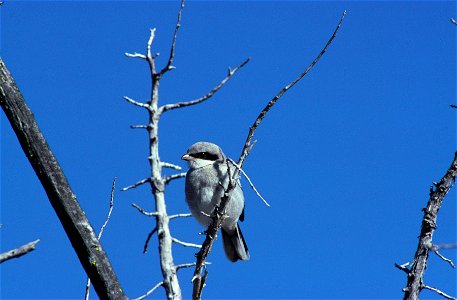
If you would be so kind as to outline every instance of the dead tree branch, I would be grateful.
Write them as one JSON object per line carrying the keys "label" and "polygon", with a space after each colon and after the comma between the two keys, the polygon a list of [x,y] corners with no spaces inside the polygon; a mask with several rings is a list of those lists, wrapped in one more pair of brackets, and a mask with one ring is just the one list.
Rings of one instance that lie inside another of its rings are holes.
{"label": "dead tree branch", "polygon": [[157,289],[162,286],[163,286],[164,283],[162,282],[157,283],[151,290],[150,290],[145,294],[139,297],[134,299],[135,300],[140,300],[144,299],[154,292]]}
{"label": "dead tree branch", "polygon": [[[201,299],[202,290],[207,276],[207,271],[202,277],[202,269],[205,264],[206,259],[210,251],[215,238],[224,218],[225,213],[225,208],[236,185],[239,177],[240,172],[238,168],[235,168],[233,176],[229,176],[235,180],[230,180],[227,188],[224,193],[219,206],[214,210],[214,214],[212,217],[212,223],[206,231],[206,238],[201,249],[197,254],[197,262],[193,279],[193,299]],[[237,164],[239,168],[242,168],[244,161],[250,152],[254,133],[266,115],[276,102],[292,87],[310,71],[326,51],[334,39],[344,19],[346,12],[344,12],[337,26],[329,40],[319,54],[305,70],[296,78],[282,89],[267,105],[261,112],[253,124],[250,129],[240,157]]]}
{"label": "dead tree branch", "polygon": [[174,59],[175,51],[175,47],[177,38],[177,34],[179,29],[181,26],[181,20],[182,12],[184,8],[184,0],[181,1],[181,6],[178,15],[177,20],[173,37],[172,42],[170,49],[170,53],[168,61],[166,65],[160,72],[160,76],[163,76],[166,72],[174,69],[175,67],[172,66],[173,61]]}
{"label": "dead tree branch", "polygon": [[143,248],[143,252],[144,254],[147,253],[147,249],[148,249],[149,242],[151,238],[154,234],[155,233],[157,232],[157,227],[155,227],[148,235],[144,245]]}
{"label": "dead tree branch", "polygon": [[[153,231],[149,235],[144,247],[144,252],[146,252],[149,241],[156,230],[158,234],[160,264],[163,278],[160,284],[155,287],[149,292],[146,295],[161,286],[165,288],[166,295],[168,299],[181,299],[182,297],[172,253],[172,238],[170,232],[168,214],[166,208],[164,191],[165,187],[164,179],[162,176],[162,169],[165,165],[160,161],[158,147],[159,138],[158,133],[158,124],[160,116],[157,114],[157,110],[159,98],[159,82],[163,74],[156,72],[155,63],[155,57],[151,53],[151,47],[155,37],[155,29],[151,29],[149,38],[146,49],[147,52],[146,57],[150,70],[152,83],[151,86],[151,98],[145,103],[149,116],[149,122],[146,128],[149,139],[149,154],[148,158],[151,172],[149,179],[142,180],[133,186],[137,186],[146,182],[150,183],[155,203],[156,211],[153,213],[148,213],[135,204],[131,204],[145,215],[155,216],[156,224]],[[137,106],[143,107],[143,105],[126,100]],[[178,14],[181,15],[183,4]]]}
{"label": "dead tree branch", "polygon": [[430,286],[424,285],[423,284],[422,289],[426,289],[435,292],[440,295],[446,299],[453,300],[457,300],[457,298],[454,297],[447,294],[436,288]]}
{"label": "dead tree branch", "polygon": [[168,183],[176,179],[185,177],[185,173],[176,174],[165,177],[162,173],[162,168],[169,168],[180,170],[179,166],[161,161],[159,155],[159,144],[158,125],[162,113],[166,111],[199,103],[209,99],[242,67],[249,61],[247,60],[233,70],[229,70],[229,74],[221,82],[206,95],[193,101],[170,104],[159,107],[159,83],[163,75],[174,68],[173,63],[178,31],[181,25],[181,21],[184,4],[184,0],[182,0],[178,15],[168,60],[165,66],[158,73],[156,70],[156,59],[158,55],[152,55],[152,45],[154,41],[156,30],[151,28],[149,39],[147,43],[145,55],[136,53],[132,54],[125,53],[128,57],[139,58],[146,60],[150,69],[151,83],[151,94],[150,99],[143,103],[134,100],[128,97],[124,97],[126,101],[138,107],[145,108],[148,112],[148,125],[136,126],[134,128],[143,128],[147,130],[149,141],[149,154],[148,158],[150,166],[151,173],[149,177],[122,190],[133,188],[148,182],[150,183],[155,203],[155,213],[150,213],[146,212],[137,205],[133,204],[141,213],[155,217],[155,226],[151,233],[149,234],[144,247],[144,252],[146,252],[150,238],[156,231],[158,238],[160,263],[163,280],[152,289],[154,290],[163,285],[168,299],[182,299],[181,290],[176,273],[178,268],[174,263],[172,252],[172,244],[177,243],[186,246],[197,247],[200,245],[182,242],[171,236],[169,225],[169,220],[181,215],[169,216],[166,209],[165,196],[165,189]]}
{"label": "dead tree branch", "polygon": [[452,260],[445,257],[440,253],[438,252],[438,248],[436,246],[432,246],[431,249],[436,255],[444,261],[448,263],[449,263],[449,265],[453,268],[455,268],[455,265]]}
{"label": "dead tree branch", "polygon": [[147,178],[143,179],[129,186],[122,188],[121,191],[127,191],[127,190],[135,188],[141,185],[146,183],[151,182],[151,178]]}
{"label": "dead tree branch", "polygon": [[457,248],[457,244],[437,244],[439,245],[434,245],[434,249],[438,250],[443,249],[453,249]]}
{"label": "dead tree branch", "polygon": [[184,178],[186,175],[186,173],[184,172],[182,173],[174,174],[166,177],[164,181],[165,185],[169,184],[172,181],[176,179]]}
{"label": "dead tree branch", "polygon": [[424,215],[422,222],[418,245],[413,262],[407,276],[407,286],[403,289],[404,293],[404,299],[412,300],[418,299],[420,293],[423,288],[426,288],[423,283],[423,279],[427,264],[428,254],[431,249],[433,234],[436,228],[436,224],[438,212],[442,204],[444,198],[451,188],[454,181],[457,175],[457,152],[456,152],[452,163],[443,178],[436,184],[436,188],[431,187],[429,200],[426,208],[423,209]]}
{"label": "dead tree branch", "polygon": [[52,205],[86,273],[91,279],[98,296],[102,299],[122,299],[126,298],[115,273],[93,229],[78,202],[59,164],[51,151],[32,114],[10,73],[0,58],[0,104],[17,136],[22,148],[45,190]]}
{"label": "dead tree branch", "polygon": [[235,68],[233,70],[229,69],[228,75],[215,87],[208,93],[205,95],[197,99],[190,101],[180,102],[172,104],[168,104],[163,106],[159,108],[159,114],[162,114],[164,112],[175,109],[189,106],[198,104],[203,102],[211,98],[216,92],[222,88],[229,79],[235,75],[237,71],[238,71],[247,64],[250,60],[250,57],[243,62]]}
{"label": "dead tree branch", "polygon": [[38,239],[36,240],[28,243],[18,248],[0,254],[0,264],[6,261],[14,258],[18,258],[34,250],[35,250],[36,244],[41,241]]}
{"label": "dead tree branch", "polygon": [[[114,194],[116,181],[116,177],[113,180],[110,197],[109,209],[106,220],[102,226],[98,235],[98,240],[101,240],[101,238],[106,227],[111,217],[112,212],[114,207]],[[90,278],[88,277],[86,282],[85,299],[87,300],[89,299],[91,282]]]}

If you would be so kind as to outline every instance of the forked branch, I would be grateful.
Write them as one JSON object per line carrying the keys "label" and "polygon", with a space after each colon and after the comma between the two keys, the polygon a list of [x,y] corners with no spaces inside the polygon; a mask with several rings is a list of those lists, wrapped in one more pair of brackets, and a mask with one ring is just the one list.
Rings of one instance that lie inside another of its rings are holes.
{"label": "forked branch", "polygon": [[181,20],[182,12],[184,8],[184,0],[181,1],[181,6],[179,11],[177,20],[173,37],[172,42],[170,49],[170,53],[168,61],[165,67],[160,71],[160,75],[162,76],[164,74],[168,71],[174,69],[172,65],[174,59],[175,51],[175,47],[177,38],[177,34],[179,29],[181,26]]}
{"label": "forked branch", "polygon": [[171,110],[185,107],[198,104],[207,100],[211,98],[216,92],[220,90],[231,77],[236,74],[236,72],[246,65],[249,62],[250,58],[249,58],[233,69],[229,69],[228,75],[216,86],[208,93],[205,95],[197,99],[190,101],[180,102],[172,104],[168,104],[163,106],[159,108],[159,114]]}

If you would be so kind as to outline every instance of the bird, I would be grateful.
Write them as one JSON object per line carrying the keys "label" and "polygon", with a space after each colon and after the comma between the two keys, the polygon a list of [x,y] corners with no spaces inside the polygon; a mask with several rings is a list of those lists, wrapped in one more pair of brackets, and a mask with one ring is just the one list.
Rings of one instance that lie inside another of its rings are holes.
{"label": "bird", "polygon": [[[189,169],[186,175],[185,191],[186,201],[193,216],[202,226],[208,227],[212,221],[211,217],[215,208],[220,202],[229,181],[228,175],[227,158],[220,147],[214,143],[206,142],[198,142],[193,144],[181,158],[188,162]],[[222,223],[221,229],[223,246],[226,257],[232,262],[240,260],[249,260],[250,256],[247,245],[240,228],[238,221],[244,221],[244,194],[238,181],[226,206],[226,217]],[[230,161],[231,175],[235,167]]]}

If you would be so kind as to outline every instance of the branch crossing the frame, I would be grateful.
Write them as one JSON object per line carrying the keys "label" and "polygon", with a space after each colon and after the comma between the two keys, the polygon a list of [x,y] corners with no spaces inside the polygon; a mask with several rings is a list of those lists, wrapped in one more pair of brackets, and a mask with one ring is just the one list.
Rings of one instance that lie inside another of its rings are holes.
{"label": "branch crossing the frame", "polygon": [[211,249],[217,233],[221,226],[225,215],[225,208],[236,185],[237,180],[244,162],[251,150],[253,145],[252,139],[256,130],[266,115],[277,101],[291,88],[307,74],[321,58],[335,38],[338,31],[339,30],[346,15],[346,11],[344,11],[334,32],[324,47],[318,55],[306,69],[296,78],[282,89],[276,96],[272,98],[261,112],[249,130],[247,138],[242,150],[241,155],[232,176],[229,177],[235,180],[229,180],[229,184],[221,200],[219,207],[216,208],[212,217],[212,222],[206,231],[206,238],[201,249],[197,254],[197,262],[192,281],[193,281],[193,299],[201,299],[202,290],[205,284],[208,273],[206,269],[202,276],[202,271],[207,257]]}

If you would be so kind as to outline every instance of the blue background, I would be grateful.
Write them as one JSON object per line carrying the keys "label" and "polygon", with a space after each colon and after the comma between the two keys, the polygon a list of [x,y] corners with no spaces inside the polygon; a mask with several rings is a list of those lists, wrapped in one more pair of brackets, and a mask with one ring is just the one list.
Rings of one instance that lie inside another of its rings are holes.
{"label": "blue background", "polygon": [[[256,132],[257,143],[244,168],[272,207],[267,209],[245,183],[246,221],[241,225],[251,253],[251,261],[232,264],[225,258],[218,240],[208,260],[212,262],[204,298],[328,298],[339,299],[370,298],[402,298],[407,276],[393,265],[411,261],[416,250],[423,208],[427,202],[430,183],[441,179],[454,157],[456,132],[455,110],[448,106],[456,102],[456,26],[448,21],[457,14],[455,2],[311,2],[307,1],[285,2],[187,2],[176,47],[175,69],[163,78],[160,91],[162,104],[194,99],[208,93],[226,74],[227,70],[251,56],[253,60],[207,103],[166,113],[160,121],[160,158],[187,167],[179,158],[194,141],[207,140],[219,144],[229,156],[237,160],[250,125],[267,102],[310,63],[326,43],[344,10],[348,13],[337,38],[313,70],[278,102]],[[97,232],[106,218],[112,179],[118,177],[114,213],[101,241],[128,297],[139,297],[161,280],[155,235],[151,241],[148,254],[141,254],[146,236],[154,222],[131,207],[132,201],[153,212],[154,206],[148,185],[125,193],[118,190],[148,176],[148,143],[145,131],[129,129],[129,125],[146,123],[146,112],[123,101],[124,94],[139,101],[147,100],[151,86],[146,62],[124,57],[123,52],[144,52],[150,28],[157,27],[154,52],[160,52],[158,67],[165,64],[180,2],[34,2],[10,1],[1,7],[1,55],[21,90],[89,219]],[[2,252],[40,238],[36,252],[1,265],[1,298],[83,298],[86,276],[44,192],[2,112],[1,121],[1,246]],[[431,254],[424,282],[456,296],[456,271]],[[456,243],[456,199],[454,190],[446,198],[439,214],[435,243]],[[171,221],[172,234],[183,241],[202,242],[201,227],[192,218]],[[173,182],[165,192],[169,214],[185,212],[184,180]],[[173,245],[175,263],[193,262],[195,249]],[[193,268],[178,272],[184,297],[190,298]],[[456,261],[456,250],[442,250],[442,254]],[[152,298],[165,298],[163,289],[157,290]],[[422,297],[439,298],[436,294],[424,291]]]}

